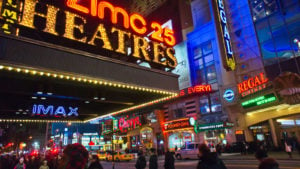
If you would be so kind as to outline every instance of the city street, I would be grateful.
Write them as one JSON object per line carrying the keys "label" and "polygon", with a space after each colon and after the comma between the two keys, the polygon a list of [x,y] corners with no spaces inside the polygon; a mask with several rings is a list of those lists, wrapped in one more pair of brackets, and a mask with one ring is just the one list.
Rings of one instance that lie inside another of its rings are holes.
{"label": "city street", "polygon": [[[225,164],[228,169],[257,169],[258,167],[258,161],[254,160],[224,160]],[[175,168],[178,169],[196,169],[198,161],[196,160],[186,160],[182,161],[176,161],[175,164]],[[300,169],[300,161],[294,160],[278,160],[280,167],[280,169]],[[116,169],[135,169],[135,162],[133,161],[131,162],[122,162],[116,163],[115,168]],[[111,162],[101,162],[101,165],[102,163],[104,169],[111,169],[112,167]],[[164,169],[163,165],[165,161],[161,160],[159,162],[159,169]],[[148,169],[148,165],[147,163],[147,168],[145,169]]]}

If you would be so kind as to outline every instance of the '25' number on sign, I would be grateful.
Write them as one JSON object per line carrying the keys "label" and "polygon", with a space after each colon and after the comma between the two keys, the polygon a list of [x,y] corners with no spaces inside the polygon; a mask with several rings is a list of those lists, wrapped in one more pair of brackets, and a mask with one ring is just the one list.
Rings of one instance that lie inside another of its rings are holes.
{"label": "'25' number on sign", "polygon": [[154,33],[150,36],[151,38],[160,42],[164,42],[169,45],[172,46],[174,46],[176,42],[174,35],[174,31],[168,28],[165,28],[163,29],[160,24],[159,24],[155,22],[154,21],[151,25],[151,27],[154,31]]}

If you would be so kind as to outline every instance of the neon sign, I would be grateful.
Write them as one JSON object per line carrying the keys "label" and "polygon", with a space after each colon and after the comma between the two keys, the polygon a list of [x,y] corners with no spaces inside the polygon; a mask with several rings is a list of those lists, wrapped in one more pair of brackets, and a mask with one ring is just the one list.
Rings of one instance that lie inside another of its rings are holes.
{"label": "neon sign", "polygon": [[239,92],[240,93],[242,97],[244,97],[250,94],[254,93],[258,91],[260,91],[266,88],[267,84],[267,83],[269,80],[269,79],[265,77],[264,73],[260,73],[260,74],[254,77],[249,78],[249,79],[242,82],[238,84],[238,88]]}
{"label": "neon sign", "polygon": [[[173,48],[176,42],[173,30],[168,28],[164,28],[156,22],[150,22],[150,25],[140,14],[128,14],[123,8],[115,6],[105,1],[89,0],[90,6],[86,6],[77,0],[66,0],[65,6],[67,10],[61,9],[64,7],[56,7],[57,4],[50,1],[24,0],[24,2],[17,0],[21,4],[23,11],[19,12],[15,18],[20,22],[13,25],[18,27],[18,35],[32,38],[27,29],[36,30],[37,33],[52,37],[45,40],[55,44],[59,41],[54,41],[52,36],[65,39],[62,40],[72,40],[72,43],[78,42],[85,45],[82,46],[86,51],[107,56],[106,52],[112,52],[130,57],[134,60],[142,60],[146,62],[173,69],[177,66],[177,61],[175,55],[175,51]],[[150,37],[152,41],[148,42],[143,36],[152,31],[155,31]],[[108,17],[106,12],[109,12],[111,17],[111,24],[107,24],[104,20]],[[68,43],[61,43],[69,48]],[[80,14],[76,14],[69,11],[75,11]],[[120,26],[127,30],[119,29]],[[113,26],[118,24],[118,28]],[[146,30],[151,28],[153,30]]]}
{"label": "neon sign", "polygon": [[170,121],[165,123],[164,126],[164,130],[167,131],[176,129],[189,128],[193,127],[190,123],[190,119],[179,119],[181,120]]}
{"label": "neon sign", "polygon": [[186,89],[181,90],[179,95],[182,96],[190,95],[200,93],[204,93],[211,92],[212,90],[212,88],[210,84],[206,85],[199,85],[191,87],[190,87]]}
{"label": "neon sign", "polygon": [[222,43],[224,45],[224,49],[226,54],[224,61],[225,61],[224,65],[225,69],[230,70],[235,70],[236,65],[233,53],[232,47],[231,40],[227,24],[227,20],[225,11],[224,4],[223,0],[216,0],[217,6],[218,20],[220,23],[220,31],[222,35],[223,38]]}
{"label": "neon sign", "polygon": [[218,122],[218,123],[202,124],[195,126],[195,131],[196,133],[204,131],[213,130],[219,130],[227,128],[230,128],[234,126],[234,124],[229,122]]}
{"label": "neon sign", "polygon": [[225,91],[223,95],[223,98],[228,102],[232,102],[234,100],[235,96],[234,91],[232,89],[229,89],[225,90]]}
{"label": "neon sign", "polygon": [[52,105],[44,106],[46,105],[38,104],[34,104],[32,110],[32,115],[50,116],[63,117],[78,116],[78,108],[76,107],[70,107],[66,108],[62,106],[58,106],[56,107]]}
{"label": "neon sign", "polygon": [[277,99],[274,93],[273,93],[263,96],[258,97],[244,102],[241,103],[243,104],[241,104],[243,108],[251,108],[257,106],[258,106],[269,103],[276,101]]}
{"label": "neon sign", "polygon": [[119,119],[119,128],[121,132],[126,132],[131,129],[135,129],[136,127],[141,126],[140,117],[136,117],[131,119],[126,119],[123,117]]}

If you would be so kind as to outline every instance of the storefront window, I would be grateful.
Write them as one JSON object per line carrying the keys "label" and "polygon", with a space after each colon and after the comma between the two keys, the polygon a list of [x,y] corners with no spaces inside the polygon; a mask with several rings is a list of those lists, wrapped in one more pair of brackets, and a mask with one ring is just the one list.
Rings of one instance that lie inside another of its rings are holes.
{"label": "storefront window", "polygon": [[187,144],[186,143],[194,142],[194,134],[190,132],[177,132],[179,133],[174,133],[170,135],[168,140],[169,144],[169,148],[172,150],[174,150],[176,147],[179,148],[183,147]]}
{"label": "storefront window", "polygon": [[[251,8],[253,16],[253,19],[256,30],[261,48],[263,58],[265,66],[269,66],[269,72],[267,69],[267,75],[271,80],[277,76],[281,73],[287,71],[292,72],[299,73],[300,68],[295,58],[300,56],[299,51],[299,47],[298,43],[300,39],[300,1],[296,0],[282,0],[276,4],[276,0],[250,0]],[[277,68],[280,71],[274,72]]]}
{"label": "storefront window", "polygon": [[140,132],[141,143],[148,149],[153,148],[153,129],[149,127],[144,127],[146,128],[142,128]]}
{"label": "storefront window", "polygon": [[200,104],[200,110],[201,114],[206,114],[210,113],[210,110],[208,98],[207,96],[203,96],[201,97],[200,97],[199,103],[200,101],[199,106]]}
{"label": "storefront window", "polygon": [[218,92],[211,94],[211,111],[214,112],[221,112],[222,110],[221,102],[219,92]]}

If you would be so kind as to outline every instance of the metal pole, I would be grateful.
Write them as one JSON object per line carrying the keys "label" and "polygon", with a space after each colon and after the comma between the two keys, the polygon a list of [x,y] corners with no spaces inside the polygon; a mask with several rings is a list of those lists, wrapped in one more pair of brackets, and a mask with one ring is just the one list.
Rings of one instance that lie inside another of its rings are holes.
{"label": "metal pole", "polygon": [[114,156],[114,133],[112,133],[112,169],[115,169]]}
{"label": "metal pole", "polygon": [[44,148],[45,146],[44,155],[46,155],[47,144],[48,140],[48,134],[49,122],[47,122],[46,129],[45,139],[45,143]]}

